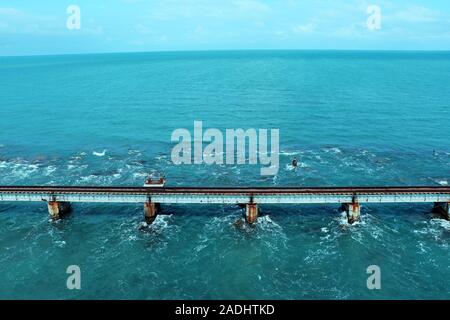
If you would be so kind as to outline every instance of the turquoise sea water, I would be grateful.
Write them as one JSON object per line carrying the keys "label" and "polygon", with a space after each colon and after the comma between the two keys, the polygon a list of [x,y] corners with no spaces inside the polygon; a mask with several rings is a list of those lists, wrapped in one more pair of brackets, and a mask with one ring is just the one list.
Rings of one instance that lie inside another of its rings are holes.
{"label": "turquoise sea water", "polygon": [[[0,57],[0,185],[141,185],[148,172],[165,173],[171,186],[326,186],[349,185],[448,185],[450,178],[450,52],[381,52],[255,51],[251,52],[194,52],[25,57]],[[336,206],[263,206],[260,219],[255,227],[236,227],[234,223],[243,216],[243,210],[233,206],[163,206],[163,213],[145,233],[137,229],[143,220],[142,206],[75,204],[73,213],[63,221],[49,222],[46,204],[0,203],[0,298],[73,298],[106,299],[232,298],[269,299],[450,298],[450,223],[430,216],[430,205],[369,205],[362,208],[362,223],[349,227]],[[170,160],[172,131],[178,128],[193,130],[193,120],[202,120],[205,128],[280,128],[280,171],[275,177],[261,177],[259,166],[245,165],[212,166],[196,165],[174,166]],[[66,288],[66,268],[70,265],[80,265],[82,290],[72,292]],[[369,291],[366,286],[367,268],[371,265],[381,266],[382,290]],[[288,166],[293,156],[299,158],[300,168],[294,173]]]}

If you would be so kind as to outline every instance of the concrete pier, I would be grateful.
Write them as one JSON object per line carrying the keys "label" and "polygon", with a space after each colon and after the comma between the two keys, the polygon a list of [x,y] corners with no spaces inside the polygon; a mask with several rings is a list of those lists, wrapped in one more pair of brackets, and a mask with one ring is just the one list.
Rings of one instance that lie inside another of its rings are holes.
{"label": "concrete pier", "polygon": [[343,204],[342,209],[346,212],[349,225],[350,224],[352,224],[361,220],[360,219],[361,206],[359,203],[355,202],[356,203],[351,203]]}
{"label": "concrete pier", "polygon": [[144,203],[144,214],[146,222],[149,224],[153,223],[157,216],[160,210],[160,205],[161,204],[148,201]]}
{"label": "concrete pier", "polygon": [[252,224],[257,222],[259,209],[257,204],[253,203],[251,203],[246,205],[246,219],[248,223]]}
{"label": "concrete pier", "polygon": [[449,220],[450,220],[450,202],[436,202],[434,205],[433,212],[440,214],[444,219]]}
{"label": "concrete pier", "polygon": [[71,204],[68,202],[49,201],[48,204],[48,211],[50,215],[53,220],[58,220],[62,218],[63,216],[71,211]]}

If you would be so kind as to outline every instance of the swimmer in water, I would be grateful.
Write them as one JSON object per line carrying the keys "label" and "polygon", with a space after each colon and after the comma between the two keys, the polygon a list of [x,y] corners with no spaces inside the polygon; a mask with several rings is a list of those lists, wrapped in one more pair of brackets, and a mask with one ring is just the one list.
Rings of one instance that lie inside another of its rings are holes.
{"label": "swimmer in water", "polygon": [[298,164],[297,160],[295,157],[292,161],[292,166],[295,168],[297,168]]}

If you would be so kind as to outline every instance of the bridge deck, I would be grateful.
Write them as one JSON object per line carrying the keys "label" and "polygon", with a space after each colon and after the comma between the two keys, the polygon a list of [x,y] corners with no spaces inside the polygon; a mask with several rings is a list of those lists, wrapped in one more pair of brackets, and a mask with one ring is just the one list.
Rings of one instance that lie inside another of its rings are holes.
{"label": "bridge deck", "polygon": [[450,187],[438,186],[421,186],[363,187],[286,187],[280,188],[266,187],[241,187],[237,188],[197,187],[172,187],[156,188],[134,187],[56,186],[0,186],[0,201],[53,201],[82,202],[141,203],[149,201],[160,203],[218,203],[226,204],[255,202],[260,204],[271,203],[276,204],[284,203],[288,204],[303,203],[350,203],[356,198],[359,203],[379,203],[450,202]]}

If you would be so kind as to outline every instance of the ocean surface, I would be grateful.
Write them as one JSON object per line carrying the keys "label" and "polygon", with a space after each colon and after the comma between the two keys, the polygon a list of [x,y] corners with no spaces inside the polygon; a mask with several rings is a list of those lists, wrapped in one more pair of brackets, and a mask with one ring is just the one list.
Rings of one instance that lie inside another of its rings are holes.
{"label": "ocean surface", "polygon": [[[450,52],[405,52],[237,51],[115,54],[20,57],[0,57],[0,185],[97,185],[140,186],[148,173],[167,175],[168,186],[264,186],[449,185],[450,178]],[[255,226],[236,226],[235,222],[243,217],[243,209],[235,206],[164,205],[162,213],[151,227],[142,232],[143,209],[140,205],[74,204],[72,214],[58,222],[50,222],[45,203],[0,203],[0,298],[55,299],[363,299],[422,299],[427,298],[450,299],[450,223],[430,215],[431,204],[367,205],[362,208],[362,222],[350,227],[336,205],[301,206],[283,205],[261,207],[261,218]],[[193,131],[194,120],[202,120],[204,128],[255,128],[280,129],[280,170],[275,177],[260,176],[260,165],[174,165],[171,160],[171,133],[180,127]],[[66,268],[77,264],[81,269],[81,290],[68,290]],[[367,290],[367,270],[371,264],[381,268],[381,290]],[[299,169],[293,172],[288,164],[294,156],[299,160]]]}

